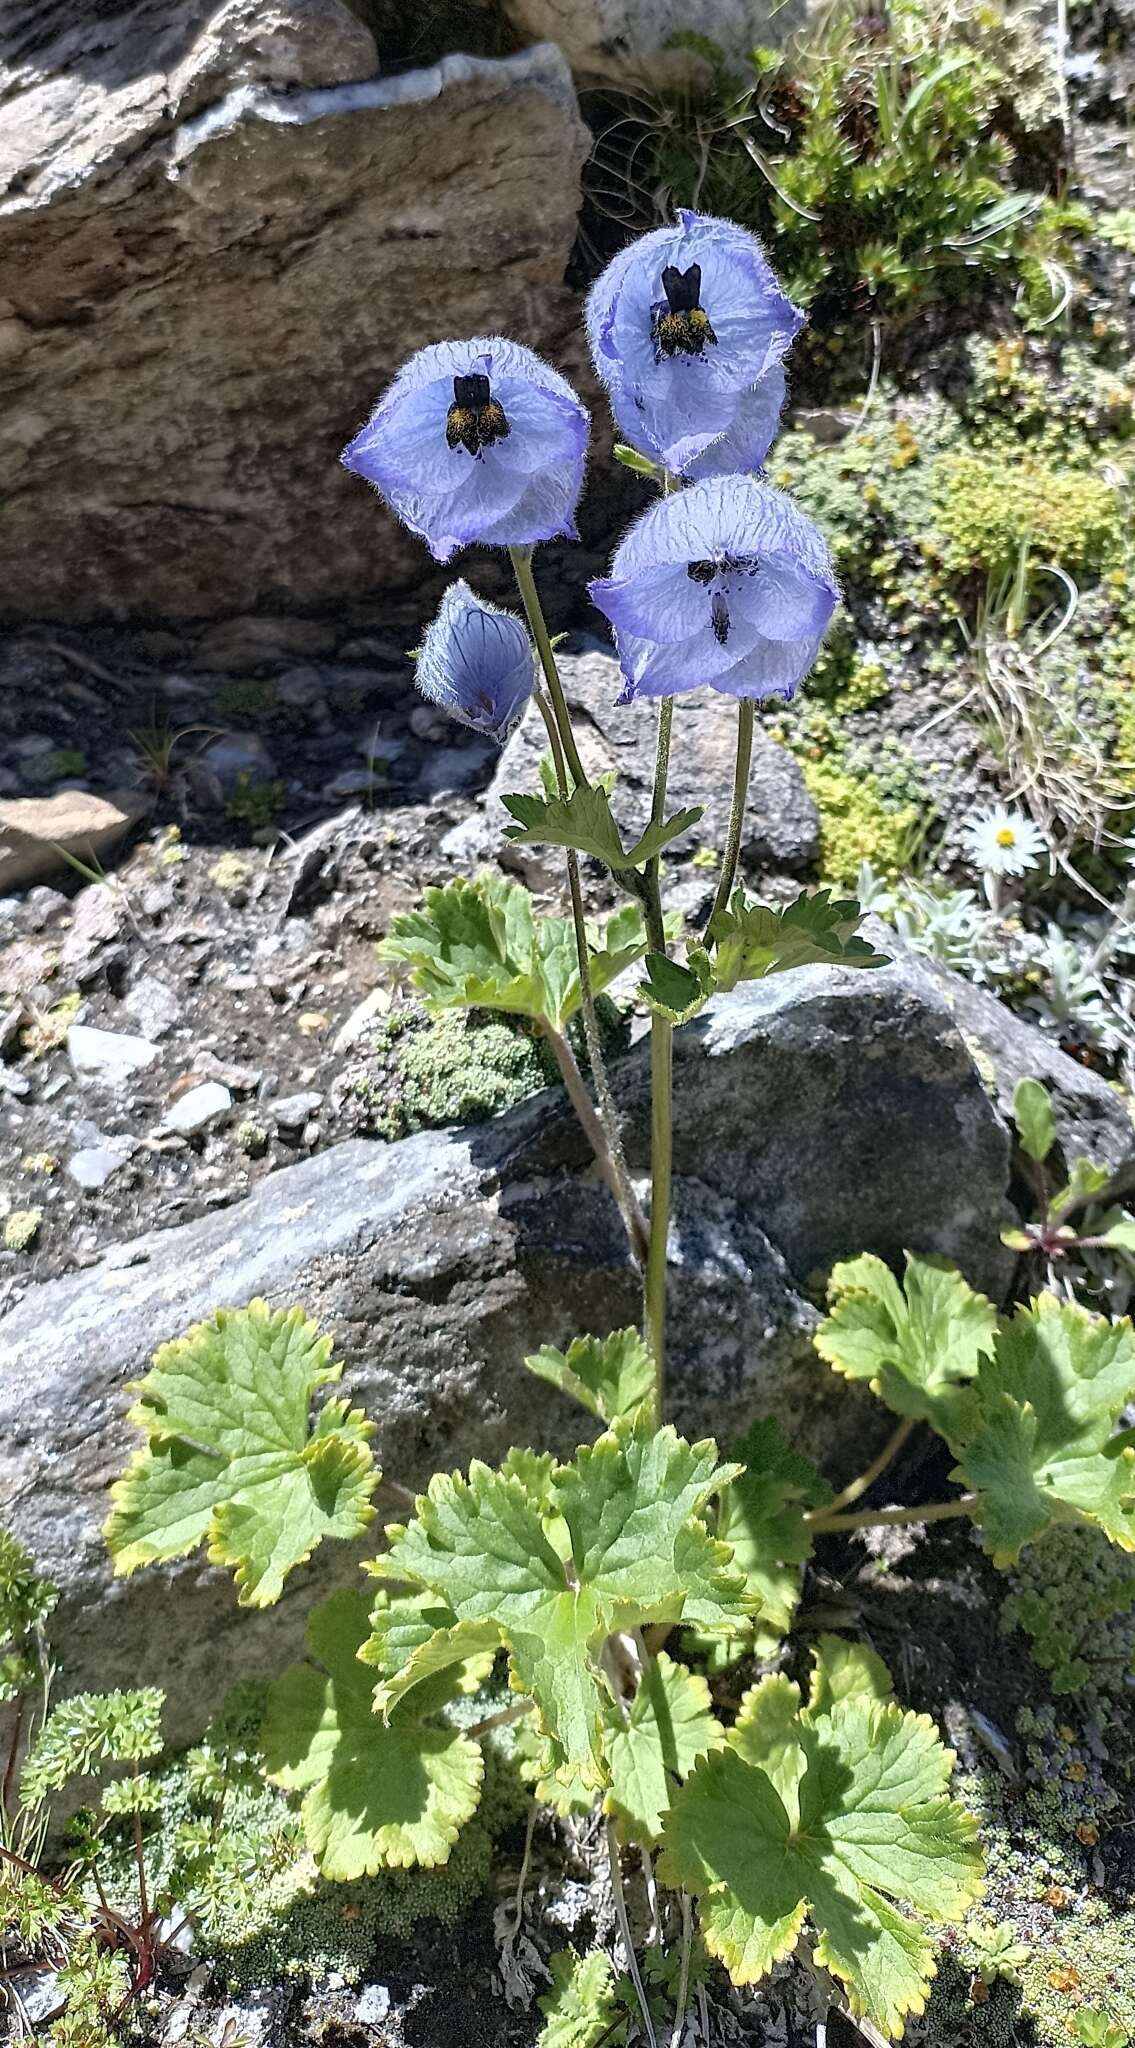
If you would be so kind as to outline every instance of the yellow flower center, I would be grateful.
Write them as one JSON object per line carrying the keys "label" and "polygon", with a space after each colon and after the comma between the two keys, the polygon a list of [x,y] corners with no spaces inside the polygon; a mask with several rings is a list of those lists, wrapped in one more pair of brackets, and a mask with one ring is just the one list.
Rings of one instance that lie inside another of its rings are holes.
{"label": "yellow flower center", "polygon": [[1007,826],[1000,829],[996,835],[996,842],[1000,847],[1009,848],[1016,844],[1016,834],[1013,828]]}

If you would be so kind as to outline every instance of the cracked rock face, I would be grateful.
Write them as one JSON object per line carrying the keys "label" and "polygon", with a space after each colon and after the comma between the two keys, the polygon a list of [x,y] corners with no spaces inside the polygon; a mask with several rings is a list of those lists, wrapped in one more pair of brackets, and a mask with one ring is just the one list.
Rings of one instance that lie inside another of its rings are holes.
{"label": "cracked rock face", "polygon": [[1,606],[12,615],[80,619],[128,614],[197,617],[258,609],[299,610],[412,583],[426,565],[421,547],[380,515],[369,492],[339,468],[338,453],[409,352],[447,334],[511,332],[554,355],[578,321],[574,298],[561,284],[574,233],[586,139],[565,58],[547,43],[498,62],[453,56],[428,69],[380,79],[373,38],[339,0],[156,0],[105,11],[97,24],[61,0],[22,0],[0,31],[0,491],[6,503]]}
{"label": "cracked rock face", "polygon": [[[116,1248],[99,1266],[32,1288],[0,1324],[0,1515],[64,1588],[56,1626],[69,1688],[160,1682],[170,1691],[170,1734],[190,1738],[236,1674],[273,1668],[297,1651],[310,1597],[352,1578],[368,1546],[326,1544],[268,1615],[238,1610],[230,1579],[195,1560],[114,1582],[101,1538],[109,1486],[128,1454],[127,1383],[144,1373],[154,1347],[212,1311],[263,1294],[275,1307],[300,1302],[333,1334],[350,1395],[377,1421],[379,1462],[404,1485],[526,1441],[567,1454],[581,1432],[578,1411],[523,1368],[525,1353],[589,1330],[602,1334],[636,1320],[640,1295],[609,1194],[598,1184],[582,1137],[557,1090],[471,1131],[423,1133],[394,1145],[351,1141],[268,1177],[244,1203]],[[888,1418],[867,1394],[836,1381],[810,1345],[817,1315],[804,1286],[836,1258],[870,1248],[896,1260],[903,1246],[957,1257],[975,1283],[1002,1293],[1013,1262],[997,1243],[1009,1171],[1008,1140],[937,987],[909,960],[874,973],[803,970],[722,997],[678,1037],[675,1216],[670,1238],[669,1407],[680,1430],[731,1441],[754,1416],[772,1412],[838,1482],[882,1440]],[[616,1071],[632,1173],[647,1169],[647,1057],[642,1045]]]}

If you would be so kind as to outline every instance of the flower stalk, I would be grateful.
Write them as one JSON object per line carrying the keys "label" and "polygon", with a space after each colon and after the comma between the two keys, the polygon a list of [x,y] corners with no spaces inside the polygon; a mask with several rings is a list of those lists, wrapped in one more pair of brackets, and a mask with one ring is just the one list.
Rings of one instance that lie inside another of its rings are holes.
{"label": "flower stalk", "polygon": [[576,786],[587,787],[588,781],[578,751],[551,641],[533,576],[531,547],[514,547],[509,552],[515,578],[545,678],[565,756]]}
{"label": "flower stalk", "polygon": [[730,814],[720,876],[707,928],[707,938],[716,915],[728,906],[736,877],[750,776],[755,710],[753,698],[740,698],[738,705],[738,725],[734,780]]}
{"label": "flower stalk", "polygon": [[[630,1180],[601,1044],[590,971],[589,950],[577,854],[567,849],[567,870],[580,984],[580,1002],[588,1057],[599,1105],[596,1113],[570,1047],[560,1034],[548,1029],[547,1035],[570,1097],[617,1203],[635,1262],[641,1267],[646,1262],[649,1232]],[[568,764],[579,759],[566,702],[531,567],[531,550],[512,549],[509,554],[552,699],[551,705],[538,687],[534,695],[548,735],[560,796],[568,796]],[[580,764],[577,782],[584,775]],[[562,719],[555,710],[557,698]]]}
{"label": "flower stalk", "polygon": [[[665,1413],[667,1255],[672,1186],[673,1112],[673,1025],[656,1010],[651,1015],[651,1194],[649,1246],[644,1286],[643,1336],[655,1364],[655,1420],[660,1427]],[[673,699],[665,698],[659,705],[655,778],[651,811],[652,823],[660,823],[665,813],[672,725]],[[657,855],[647,866],[645,910],[650,951],[665,956],[666,940],[660,894],[660,860]]]}

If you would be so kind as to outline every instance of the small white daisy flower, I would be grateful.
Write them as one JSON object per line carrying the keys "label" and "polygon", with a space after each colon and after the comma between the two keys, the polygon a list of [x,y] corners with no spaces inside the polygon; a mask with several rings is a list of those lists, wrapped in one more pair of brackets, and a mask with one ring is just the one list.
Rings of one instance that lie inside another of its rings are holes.
{"label": "small white daisy flower", "polygon": [[975,868],[986,874],[1014,877],[1020,876],[1039,865],[1048,850],[1044,836],[1032,820],[1022,813],[998,805],[985,816],[971,821],[963,829],[963,839],[967,853]]}

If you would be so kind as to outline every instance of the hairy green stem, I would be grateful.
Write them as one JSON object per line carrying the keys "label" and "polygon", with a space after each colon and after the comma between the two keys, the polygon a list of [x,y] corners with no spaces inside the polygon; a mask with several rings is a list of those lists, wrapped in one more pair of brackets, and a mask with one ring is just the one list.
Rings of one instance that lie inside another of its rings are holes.
{"label": "hairy green stem", "polygon": [[672,1181],[672,1056],[673,1028],[668,1020],[654,1013],[651,1020],[651,1194],[649,1247],[644,1288],[644,1342],[654,1358],[656,1423],[661,1426],[665,1410],[665,1348],[667,1292],[667,1247]]}
{"label": "hairy green stem", "polygon": [[736,876],[749,782],[754,726],[754,700],[742,697],[738,703],[738,725],[734,783],[730,815],[719,880],[707,928],[707,932],[718,912],[728,906]]}
{"label": "hairy green stem", "polygon": [[671,2039],[674,2048],[680,2048],[687,2001],[689,1971],[692,1943],[692,1902],[688,1892],[683,1891],[681,1895],[681,1962]]}
{"label": "hairy green stem", "polygon": [[598,1165],[619,1207],[636,1260],[640,1265],[645,1261],[649,1238],[648,1230],[628,1179],[620,1172],[608,1141],[603,1122],[593,1104],[569,1041],[545,1019],[541,1026],[542,1032],[554,1055],[567,1093],[589,1142]]}
{"label": "hairy green stem", "polygon": [[533,577],[531,547],[513,547],[509,551],[515,577],[551,699],[565,754],[575,783],[581,788],[589,785],[579,756],[548,630]]}
{"label": "hairy green stem", "polygon": [[[667,1288],[667,1247],[672,1185],[672,1127],[673,1123],[672,1070],[673,1028],[668,1019],[653,1011],[651,1017],[651,1195],[649,1247],[644,1288],[643,1321],[644,1341],[655,1363],[655,1421],[661,1427],[665,1411],[665,1360]],[[662,700],[659,710],[656,768],[651,814],[652,821],[660,821],[665,809],[671,734],[672,700]],[[660,889],[660,861],[657,857],[648,865],[646,919],[650,950],[665,956],[666,944]]]}
{"label": "hairy green stem", "polygon": [[[598,1119],[566,1042],[552,1035],[551,1041],[569,1093],[620,1210],[633,1258],[641,1268],[647,1256],[648,1229],[630,1181],[600,1038],[590,973],[589,952],[577,853],[569,847],[566,858],[580,985],[581,1010],[588,1057],[599,1105]],[[536,701],[548,735],[560,796],[568,796],[567,768],[561,729],[545,696],[537,689]],[[532,602],[525,598],[530,624],[537,617],[543,629],[543,615],[528,563]],[[558,1048],[562,1045],[567,1052],[580,1087],[578,1093],[569,1078]],[[553,653],[544,628],[548,651],[546,672],[558,676]],[[572,740],[570,719],[561,693],[567,737]],[[589,1114],[585,1116],[582,1104],[585,1099]]]}
{"label": "hairy green stem", "polygon": [[976,1494],[969,1494],[952,1501],[922,1506],[898,1507],[849,1515],[817,1511],[805,1517],[813,1535],[852,1530],[909,1525],[938,1521],[972,1514],[977,1498]]}

